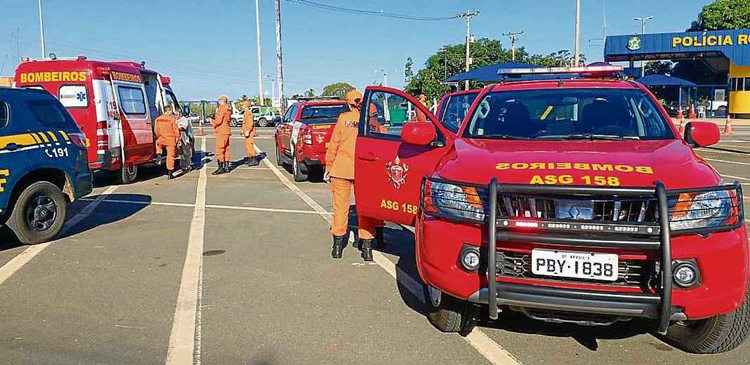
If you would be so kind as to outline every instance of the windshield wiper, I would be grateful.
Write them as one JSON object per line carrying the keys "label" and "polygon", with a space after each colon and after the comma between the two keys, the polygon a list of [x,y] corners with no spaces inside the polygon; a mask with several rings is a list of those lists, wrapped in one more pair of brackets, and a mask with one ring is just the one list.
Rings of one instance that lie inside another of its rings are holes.
{"label": "windshield wiper", "polygon": [[586,133],[584,134],[554,135],[539,136],[535,139],[548,139],[571,140],[639,140],[640,138],[636,136],[627,136],[615,135],[597,134]]}
{"label": "windshield wiper", "polygon": [[485,135],[480,137],[498,139],[519,140],[529,140],[532,138],[528,137],[521,136],[507,135]]}

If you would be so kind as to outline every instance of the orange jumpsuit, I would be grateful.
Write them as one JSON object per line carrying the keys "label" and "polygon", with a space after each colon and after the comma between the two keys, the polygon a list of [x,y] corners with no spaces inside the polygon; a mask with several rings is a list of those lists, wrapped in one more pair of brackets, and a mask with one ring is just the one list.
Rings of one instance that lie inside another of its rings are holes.
{"label": "orange jumpsuit", "polygon": [[220,162],[228,162],[230,159],[230,153],[229,144],[231,132],[230,125],[231,115],[231,111],[228,105],[224,104],[219,106],[212,124],[214,129],[216,148],[216,159]]}
{"label": "orange jumpsuit", "polygon": [[177,144],[180,133],[177,124],[177,117],[172,114],[165,114],[158,117],[155,122],[156,143],[156,149],[157,153],[161,153],[162,149],[166,148],[167,154],[167,160],[166,162],[167,170],[172,171],[175,169],[175,161]]}
{"label": "orange jumpsuit", "polygon": [[248,158],[254,158],[256,155],[254,144],[256,133],[256,129],[254,125],[254,121],[253,114],[251,110],[245,110],[243,117],[243,124],[241,130],[242,135],[245,137],[245,148]]}
{"label": "orange jumpsuit", "polygon": [[[354,156],[360,113],[357,109],[353,110],[340,114],[334,129],[326,154],[326,170],[330,177],[333,205],[333,221],[330,233],[335,236],[343,236],[348,232],[349,208],[354,185]],[[378,221],[358,215],[358,234],[360,239],[373,239],[376,226],[380,225]]]}

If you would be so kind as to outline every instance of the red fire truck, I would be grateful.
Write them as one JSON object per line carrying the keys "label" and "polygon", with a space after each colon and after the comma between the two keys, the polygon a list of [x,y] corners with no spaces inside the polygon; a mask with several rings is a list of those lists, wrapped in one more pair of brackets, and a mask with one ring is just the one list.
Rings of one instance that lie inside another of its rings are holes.
{"label": "red fire truck", "polygon": [[170,78],[148,69],[141,63],[123,61],[114,62],[90,60],[83,56],[67,59],[27,60],[17,67],[15,78],[16,87],[43,89],[59,99],[73,117],[88,139],[88,160],[91,169],[118,172],[122,183],[130,183],[137,177],[138,167],[156,161],[155,143],[153,121],[162,113],[164,104],[179,106],[177,99],[170,86]]}
{"label": "red fire truck", "polygon": [[[425,284],[430,321],[441,331],[469,333],[483,310],[493,320],[502,311],[515,311],[537,320],[585,325],[603,325],[640,318],[651,322],[655,331],[665,335],[674,345],[693,353],[719,353],[738,347],[750,333],[749,272],[748,238],[744,220],[742,185],[723,182],[717,171],[692,150],[718,142],[719,128],[711,122],[690,122],[682,139],[666,112],[644,85],[613,76],[618,68],[603,66],[596,68],[508,70],[506,78],[544,75],[543,80],[510,80],[482,88],[455,132],[410,96],[391,88],[370,87],[365,91],[363,109],[375,104],[381,129],[371,129],[372,122],[362,116],[356,148],[355,189],[358,215],[415,226],[417,268]],[[427,115],[428,122],[415,122],[414,107]]]}

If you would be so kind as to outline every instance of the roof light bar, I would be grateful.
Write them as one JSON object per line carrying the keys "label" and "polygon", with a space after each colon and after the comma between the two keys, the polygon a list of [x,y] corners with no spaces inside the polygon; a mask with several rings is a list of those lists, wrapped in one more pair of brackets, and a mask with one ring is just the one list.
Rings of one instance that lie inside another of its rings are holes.
{"label": "roof light bar", "polygon": [[623,67],[619,66],[608,65],[606,66],[594,66],[572,67],[549,67],[527,68],[506,68],[498,70],[498,75],[510,76],[533,75],[560,74],[615,74],[623,71]]}

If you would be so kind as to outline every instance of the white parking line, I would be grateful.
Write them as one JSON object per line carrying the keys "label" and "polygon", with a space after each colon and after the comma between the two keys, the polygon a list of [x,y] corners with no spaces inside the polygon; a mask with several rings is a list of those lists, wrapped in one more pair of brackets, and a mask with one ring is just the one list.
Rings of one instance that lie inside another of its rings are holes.
{"label": "white parking line", "polygon": [[722,177],[726,177],[728,178],[740,180],[745,181],[750,181],[750,178],[735,176],[731,175],[721,174]]}
{"label": "white parking line", "polygon": [[[52,244],[60,240],[30,246],[0,268],[0,285],[26,264]],[[62,235],[81,221],[90,215],[96,208],[106,197],[117,189],[117,186],[112,186],[103,191],[99,196],[66,222],[60,233]]]}
{"label": "white parking line", "polygon": [[704,160],[717,162],[733,164],[744,165],[750,165],[750,163],[734,161],[723,160],[719,159],[715,159],[703,157]]}
{"label": "white parking line", "polygon": [[707,148],[699,152],[703,152],[709,153],[726,154],[733,155],[746,156],[750,156],[750,152],[741,152],[729,151],[711,148]]}
{"label": "white parking line", "polygon": [[[469,335],[462,338],[466,341],[492,364],[499,365],[517,365],[521,363],[513,357],[513,356],[479,329],[474,329]],[[307,194],[300,189],[294,184],[275,166],[267,158],[262,161],[271,169],[281,182],[296,194],[321,216],[326,222],[331,223],[331,218],[323,208]],[[401,275],[397,275],[395,264],[384,256],[381,252],[373,251],[374,262],[397,281]],[[402,279],[401,283],[408,289],[415,290],[412,284],[406,279]],[[411,292],[416,298],[424,297],[421,291],[417,293]],[[256,146],[258,153],[263,152]],[[402,276],[407,278],[414,279],[407,275]]]}
{"label": "white parking line", "polygon": [[[223,205],[208,205],[205,207],[212,209],[219,209],[240,210],[262,212],[283,213],[302,214],[322,214],[317,211],[300,210],[286,209],[268,208],[254,207],[229,206]],[[324,212],[323,214],[329,215],[332,213]]]}
{"label": "white parking line", "polygon": [[[206,198],[207,177],[206,165],[200,171],[196,192],[196,200],[193,216],[190,227],[190,232],[185,261],[183,268],[170,337],[166,361],[167,365],[200,364],[200,353],[195,350],[200,348],[200,335],[197,323],[200,317],[200,293],[202,281],[202,255],[204,244]],[[206,140],[205,137],[202,141],[202,150],[206,150]]]}

